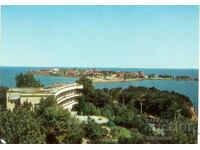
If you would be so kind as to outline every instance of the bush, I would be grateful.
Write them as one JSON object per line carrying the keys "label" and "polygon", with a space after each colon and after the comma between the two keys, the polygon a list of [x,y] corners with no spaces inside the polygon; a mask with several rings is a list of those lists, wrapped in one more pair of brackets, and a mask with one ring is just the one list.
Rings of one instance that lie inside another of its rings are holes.
{"label": "bush", "polygon": [[7,111],[0,114],[0,137],[4,139],[7,143],[16,144],[20,144],[27,143],[27,144],[31,143],[33,144],[46,143],[45,140],[45,135],[43,131],[43,128],[40,121],[34,116],[33,112],[29,111],[28,111],[25,109],[17,108],[19,109],[16,109],[12,112]]}
{"label": "bush", "polygon": [[112,127],[116,126],[115,125],[115,123],[111,120],[110,119],[107,123],[107,126]]}
{"label": "bush", "polygon": [[91,143],[99,143],[99,140],[100,142],[102,138],[106,136],[108,132],[107,133],[107,129],[103,128],[98,124],[95,123],[94,120],[90,119],[88,119],[87,123],[84,123],[83,126],[85,133],[85,137],[90,139],[91,141]]}

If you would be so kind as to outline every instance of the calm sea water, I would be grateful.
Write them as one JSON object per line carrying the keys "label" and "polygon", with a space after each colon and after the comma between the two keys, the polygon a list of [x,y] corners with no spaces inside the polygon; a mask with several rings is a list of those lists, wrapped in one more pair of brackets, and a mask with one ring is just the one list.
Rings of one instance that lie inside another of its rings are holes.
{"label": "calm sea water", "polygon": [[[130,85],[136,86],[153,87],[153,86],[161,90],[175,91],[183,94],[189,97],[193,103],[196,108],[198,107],[198,81],[190,81],[160,80],[144,80],[142,81],[132,81],[128,82],[110,83],[98,83],[94,84],[95,88],[109,88],[120,87],[125,88],[129,86]],[[150,69],[130,68],[96,68],[102,70],[123,71],[134,72],[138,71],[142,71],[146,74],[166,74],[175,76],[180,75],[187,75],[193,77],[198,77],[198,70],[196,69]],[[31,70],[45,69],[45,67],[0,67],[0,85],[3,85],[9,87],[15,87],[15,75],[21,72],[24,73]],[[76,78],[69,77],[49,76],[39,76],[39,75],[35,78],[39,80],[46,86],[55,83],[73,83],[78,79]]]}

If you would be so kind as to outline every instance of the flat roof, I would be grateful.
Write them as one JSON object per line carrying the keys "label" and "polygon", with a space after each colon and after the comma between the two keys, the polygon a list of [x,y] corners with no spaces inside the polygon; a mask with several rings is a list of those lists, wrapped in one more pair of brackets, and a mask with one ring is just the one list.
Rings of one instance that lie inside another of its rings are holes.
{"label": "flat roof", "polygon": [[73,86],[77,86],[80,84],[74,83],[72,84],[55,84],[49,85],[49,86],[45,88],[41,87],[36,88],[28,87],[23,87],[13,88],[9,88],[7,92],[11,92],[22,93],[36,93],[40,94],[38,93],[44,94],[42,93],[46,94],[49,93],[54,92],[62,88],[73,87]]}
{"label": "flat roof", "polygon": [[22,92],[26,93],[35,92],[44,92],[45,90],[45,88],[40,87],[42,88],[34,88],[24,87],[20,87],[18,88],[9,88],[9,90],[7,91],[12,92]]}

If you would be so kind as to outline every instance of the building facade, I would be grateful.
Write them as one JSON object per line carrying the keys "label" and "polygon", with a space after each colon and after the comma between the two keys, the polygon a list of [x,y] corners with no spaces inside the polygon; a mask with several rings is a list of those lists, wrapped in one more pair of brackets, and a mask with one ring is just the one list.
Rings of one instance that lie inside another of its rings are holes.
{"label": "building facade", "polygon": [[72,109],[74,105],[78,103],[78,97],[81,96],[81,90],[83,89],[83,85],[80,85],[76,83],[72,84],[57,84],[51,85],[46,88],[10,88],[7,92],[6,108],[12,111],[16,104],[16,102],[22,104],[25,102],[31,103],[33,107],[34,107],[39,104],[40,100],[43,99],[47,98],[49,96],[53,96],[57,102],[59,106],[60,106],[64,109],[72,110],[70,109]]}

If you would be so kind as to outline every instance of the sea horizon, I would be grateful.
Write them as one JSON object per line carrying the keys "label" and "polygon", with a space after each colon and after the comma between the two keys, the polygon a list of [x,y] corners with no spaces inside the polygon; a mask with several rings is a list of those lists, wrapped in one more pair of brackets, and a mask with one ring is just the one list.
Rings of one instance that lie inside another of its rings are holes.
{"label": "sea horizon", "polygon": [[106,68],[104,69],[109,68],[111,68],[116,69],[114,68],[119,69],[117,68],[122,69],[171,69],[178,70],[176,69],[181,70],[199,70],[199,68],[180,68],[176,67],[178,68],[172,68],[174,67],[170,68],[166,67],[167,68],[163,67],[157,67],[159,68],[153,67],[150,68],[146,67],[113,67],[101,66],[103,67],[98,66],[94,67],[95,66],[82,66],[84,67],[80,66],[66,66],[68,67],[64,66],[13,66],[7,65],[9,66],[4,65],[0,65],[0,67],[14,67],[29,68],[87,68],[85,69],[92,68]]}

